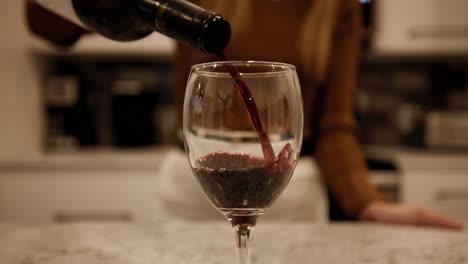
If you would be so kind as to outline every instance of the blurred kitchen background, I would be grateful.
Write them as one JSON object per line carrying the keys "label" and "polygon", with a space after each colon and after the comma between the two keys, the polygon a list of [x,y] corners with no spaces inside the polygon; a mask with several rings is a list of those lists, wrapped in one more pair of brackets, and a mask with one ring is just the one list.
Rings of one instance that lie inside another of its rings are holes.
{"label": "blurred kitchen background", "polygon": [[[67,51],[55,50],[30,36],[25,27],[21,1],[2,1],[0,5],[0,25],[3,36],[0,45],[0,73],[2,84],[0,91],[0,220],[14,221],[141,220],[152,218],[164,206],[157,202],[156,186],[165,186],[157,178],[164,161],[178,139],[173,101],[171,56],[174,43],[157,33],[134,43],[116,43],[92,34],[84,38],[72,49]],[[468,37],[467,0],[360,0],[365,18],[365,36],[356,101],[356,114],[361,126],[359,137],[364,147],[373,180],[390,200],[416,203],[468,221]]]}

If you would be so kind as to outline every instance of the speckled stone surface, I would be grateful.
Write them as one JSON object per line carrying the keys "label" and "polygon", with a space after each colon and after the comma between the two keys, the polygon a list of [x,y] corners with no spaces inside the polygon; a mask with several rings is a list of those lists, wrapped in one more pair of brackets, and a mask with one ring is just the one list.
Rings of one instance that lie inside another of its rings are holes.
{"label": "speckled stone surface", "polygon": [[[218,263],[234,263],[234,240],[231,228],[226,221],[196,223],[159,221],[147,224],[95,223],[40,225],[0,224],[0,264],[56,264],[60,263],[75,264],[95,264],[131,264]],[[459,232],[431,229],[364,224],[336,224],[282,223],[264,223],[260,221],[254,234],[252,246],[253,263],[348,263],[372,263],[451,264],[468,263],[468,231]]]}

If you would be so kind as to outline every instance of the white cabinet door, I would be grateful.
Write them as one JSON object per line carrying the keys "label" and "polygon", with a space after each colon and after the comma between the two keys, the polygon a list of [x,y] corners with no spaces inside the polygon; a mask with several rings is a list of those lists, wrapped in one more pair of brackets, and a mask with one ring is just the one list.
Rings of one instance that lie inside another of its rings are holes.
{"label": "white cabinet door", "polygon": [[0,221],[44,222],[61,221],[80,221],[84,220],[95,221],[107,220],[112,221],[126,221],[131,220],[142,221],[154,219],[160,211],[158,206],[156,175],[150,172],[47,172],[14,172],[0,174]]}
{"label": "white cabinet door", "polygon": [[457,218],[461,220],[468,221],[468,156],[464,155],[450,155],[446,154],[432,155],[418,155],[412,154],[400,156],[400,163],[402,171],[402,201],[427,207],[447,215]]}
{"label": "white cabinet door", "polygon": [[427,173],[413,173],[411,174],[405,175],[403,183],[403,201],[428,207],[445,214],[468,222],[468,179],[467,175],[447,174],[443,175]]}
{"label": "white cabinet door", "polygon": [[376,1],[375,18],[376,18],[372,44],[375,51],[384,54],[459,54],[468,52],[468,39],[466,36],[466,31],[468,27],[468,21],[466,18],[466,11],[468,8],[468,1],[464,0],[382,0]]}

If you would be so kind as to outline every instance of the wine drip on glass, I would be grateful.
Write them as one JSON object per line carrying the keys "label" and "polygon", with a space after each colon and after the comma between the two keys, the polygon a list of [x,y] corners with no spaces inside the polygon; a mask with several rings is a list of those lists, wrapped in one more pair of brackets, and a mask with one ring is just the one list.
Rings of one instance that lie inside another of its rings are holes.
{"label": "wine drip on glass", "polygon": [[185,146],[192,171],[210,201],[231,223],[235,230],[238,253],[238,264],[249,263],[248,243],[258,218],[269,208],[287,186],[297,162],[302,141],[303,118],[301,94],[295,67],[288,64],[272,62],[238,61],[225,61],[201,64],[193,66],[188,80],[184,106],[184,120],[183,125]]}

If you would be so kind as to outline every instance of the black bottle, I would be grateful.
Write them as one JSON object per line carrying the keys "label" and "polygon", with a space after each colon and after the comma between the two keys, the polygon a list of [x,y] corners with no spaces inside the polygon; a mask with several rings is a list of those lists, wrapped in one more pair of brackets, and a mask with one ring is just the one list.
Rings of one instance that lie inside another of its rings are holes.
{"label": "black bottle", "polygon": [[36,0],[36,2],[72,21],[80,23],[89,29],[111,39],[119,41],[130,41],[140,39],[145,37],[154,31],[157,31],[176,40],[187,43],[207,53],[218,53],[226,47],[230,39],[231,31],[229,23],[221,16],[213,12],[204,9],[190,2],[183,0]]}

